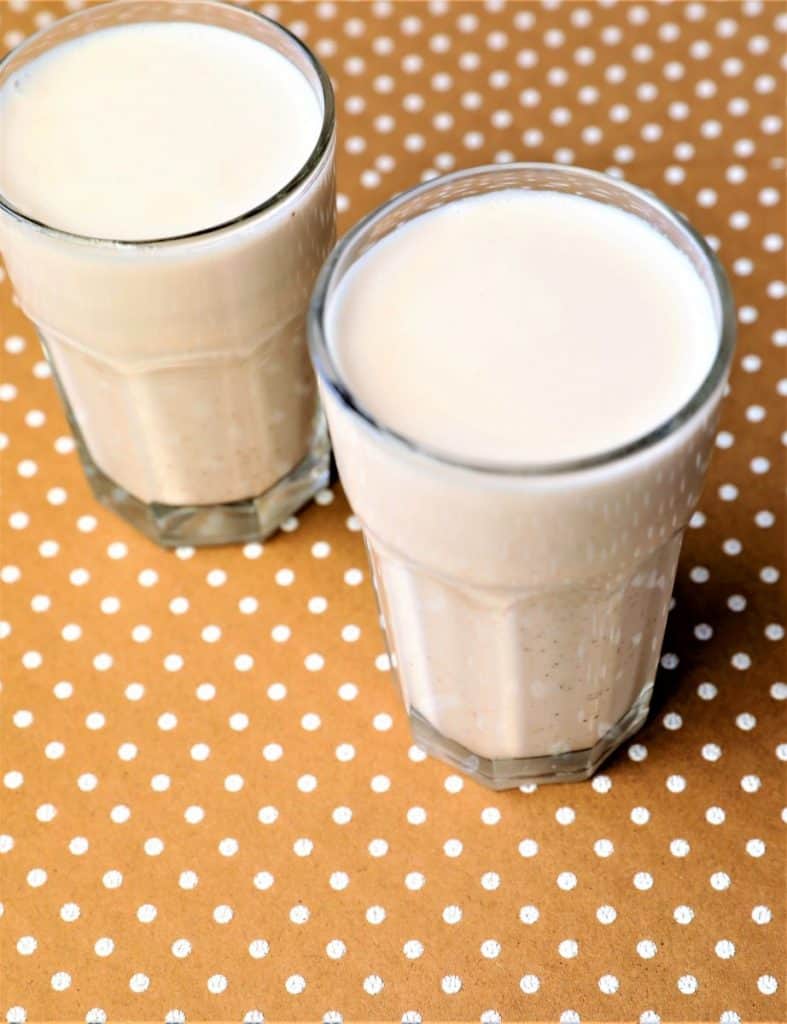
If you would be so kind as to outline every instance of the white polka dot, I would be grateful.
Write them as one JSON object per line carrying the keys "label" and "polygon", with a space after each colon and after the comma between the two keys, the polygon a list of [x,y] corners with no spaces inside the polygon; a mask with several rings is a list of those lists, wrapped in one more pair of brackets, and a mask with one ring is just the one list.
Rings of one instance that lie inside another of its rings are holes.
{"label": "white polka dot", "polygon": [[725,891],[730,887],[731,883],[730,876],[724,872],[720,871],[718,872],[714,872],[710,877],[710,883],[712,888],[717,891]]}
{"label": "white polka dot", "polygon": [[148,976],[143,973],[136,973],[129,979],[129,987],[132,992],[139,994],[146,992],[150,986],[150,980]]}
{"label": "white polka dot", "polygon": [[292,924],[301,925],[307,923],[310,917],[310,912],[308,907],[299,904],[293,907],[292,907],[289,913],[289,918]]}
{"label": "white polka dot", "polygon": [[459,993],[462,988],[462,979],[456,975],[446,975],[441,980],[441,990],[447,995],[453,995]]}
{"label": "white polka dot", "polygon": [[253,939],[248,946],[249,955],[254,959],[261,959],[268,955],[269,949],[269,943],[263,939]]}
{"label": "white polka dot", "polygon": [[72,902],[63,904],[63,905],[60,909],[60,916],[63,921],[67,923],[72,923],[80,917],[81,911],[79,906]]}
{"label": "white polka dot", "polygon": [[17,942],[16,947],[19,954],[25,956],[33,955],[38,947],[38,941],[32,936],[22,936]]}
{"label": "white polka dot", "polygon": [[426,882],[425,876],[419,872],[409,872],[405,877],[405,886],[411,891],[419,891],[422,889]]}
{"label": "white polka dot", "polygon": [[295,840],[293,844],[293,852],[300,857],[310,856],[314,848],[314,844],[312,840],[308,838],[302,837]]}
{"label": "white polka dot", "polygon": [[450,925],[457,924],[461,921],[463,914],[462,909],[457,905],[453,904],[445,907],[442,914],[443,920],[445,923]]}
{"label": "white polka dot", "polygon": [[57,814],[57,809],[52,803],[43,803],[36,810],[36,816],[37,820],[43,823],[48,823],[54,820]]}
{"label": "white polka dot", "polygon": [[527,995],[537,993],[540,988],[540,980],[536,975],[530,974],[525,974],[520,980],[520,987],[523,993]]}
{"label": "white polka dot", "polygon": [[188,939],[180,938],[174,941],[171,945],[171,954],[178,959],[184,959],[189,956],[192,950],[192,946]]}
{"label": "white polka dot", "polygon": [[614,907],[607,905],[603,905],[597,908],[596,915],[598,922],[604,925],[612,924],[617,919],[617,912]]}
{"label": "white polka dot", "polygon": [[375,996],[381,993],[384,987],[384,980],[378,975],[368,975],[363,982],[363,988],[366,993],[370,995]]}
{"label": "white polka dot", "polygon": [[[331,873],[329,880],[330,887],[335,891],[344,891],[349,884],[349,876],[346,872],[336,871]],[[381,915],[372,914],[370,918],[370,914],[374,908],[370,908],[367,912],[367,920],[371,923],[380,923],[385,917],[385,912],[380,908],[375,908],[381,912]]]}
{"label": "white polka dot", "polygon": [[771,995],[775,994],[779,987],[777,979],[771,975],[761,975],[757,981],[758,990],[764,995]]}
{"label": "white polka dot", "polygon": [[617,993],[619,989],[619,980],[613,975],[607,974],[599,978],[598,985],[599,989],[603,994],[612,995]]}

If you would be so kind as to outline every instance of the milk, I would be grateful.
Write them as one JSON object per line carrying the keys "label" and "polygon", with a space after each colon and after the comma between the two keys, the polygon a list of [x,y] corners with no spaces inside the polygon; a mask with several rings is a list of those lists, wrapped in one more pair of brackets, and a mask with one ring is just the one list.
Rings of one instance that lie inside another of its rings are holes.
{"label": "milk", "polygon": [[672,244],[642,221],[615,208],[572,195],[505,190],[443,206],[401,227],[368,253],[349,272],[332,302],[329,329],[340,370],[357,399],[378,421],[412,440],[460,460],[496,464],[549,463],[596,454],[629,442],[664,422],[687,401],[709,370],[719,342],[709,295],[691,264]]}
{"label": "milk", "polygon": [[0,213],[0,241],[21,306],[38,327],[90,457],[102,473],[138,501],[173,506],[212,505],[254,498],[273,487],[320,444],[327,470],[315,385],[304,344],[304,312],[315,275],[334,238],[333,138],[324,135],[325,103],[313,69],[307,78],[304,56],[280,29],[244,11],[215,5],[207,13],[230,27],[199,23],[202,6],[172,5],[162,13],[196,20],[144,21],[161,16],[161,4],[126,4],[83,10],[71,23],[91,18],[95,29],[72,39],[64,28],[59,45],[24,60],[23,50],[0,85],[0,190],[22,217]]}
{"label": "milk", "polygon": [[[339,470],[351,503],[363,525],[391,654],[416,735],[427,748],[496,787],[585,776],[645,718],[652,689],[683,529],[695,505],[709,454],[724,373],[718,375],[693,413],[646,444],[636,443],[681,411],[702,386],[719,354],[720,310],[692,260],[640,217],[578,195],[507,188],[449,201],[450,186],[438,182],[408,202],[424,211],[418,217],[392,208],[389,221],[407,220],[390,232],[372,222],[367,231],[377,239],[369,249],[365,235],[348,243],[353,251],[325,284],[324,354],[314,345]],[[604,454],[631,444],[633,451],[608,458]],[[533,178],[564,171],[542,167]],[[460,196],[473,187],[456,180]]]}
{"label": "milk", "polygon": [[176,236],[220,225],[251,210],[288,183],[305,164],[320,133],[322,114],[319,100],[300,71],[274,49],[234,30],[193,22],[144,22],[102,29],[64,43],[22,68],[0,92],[0,189],[23,212],[55,228],[93,237],[128,241]]}

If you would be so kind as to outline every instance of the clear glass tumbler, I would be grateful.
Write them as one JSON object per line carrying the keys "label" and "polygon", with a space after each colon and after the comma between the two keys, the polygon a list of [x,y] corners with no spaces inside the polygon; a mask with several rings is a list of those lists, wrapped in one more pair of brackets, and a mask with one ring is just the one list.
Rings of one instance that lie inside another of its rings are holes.
{"label": "clear glass tumbler", "polygon": [[[683,532],[700,493],[714,437],[717,408],[724,389],[734,343],[734,315],[727,280],[709,247],[682,217],[648,193],[593,171],[522,163],[478,168],[439,178],[395,198],[358,224],[337,246],[318,279],[309,317],[310,343],[342,483],[363,528],[391,662],[399,682],[415,739],[428,751],[496,789],[532,782],[570,781],[588,778],[606,757],[641,726],[648,711]],[[634,442],[593,457],[549,465],[497,467],[451,460],[392,432],[362,409],[342,378],[326,338],[325,310],[337,285],[363,253],[401,225],[427,211],[462,197],[511,188],[576,193],[630,212],[656,228],[690,259],[710,295],[718,324],[718,350],[709,373],[690,400],[670,419]]]}
{"label": "clear glass tumbler", "polygon": [[285,56],[303,75],[322,104],[322,128],[308,160],[284,189],[230,222],[186,235],[131,242],[84,237],[51,227],[19,212],[8,197],[0,196],[0,245],[21,307],[36,325],[73,430],[86,474],[97,498],[163,546],[240,542],[267,535],[324,485],[329,477],[329,443],[306,345],[306,310],[317,273],[335,238],[334,100],[328,75],[310,51],[284,28],[257,13],[214,0],[116,0],[110,4],[91,5],[32,36],[0,63],[0,86],[32,60],[61,43],[105,28],[137,22],[186,21],[221,27],[261,41]]}

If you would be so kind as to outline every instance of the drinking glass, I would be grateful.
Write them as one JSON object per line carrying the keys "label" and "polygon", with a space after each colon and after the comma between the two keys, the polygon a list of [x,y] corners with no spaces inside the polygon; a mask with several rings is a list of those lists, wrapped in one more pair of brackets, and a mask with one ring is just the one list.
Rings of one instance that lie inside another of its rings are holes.
{"label": "drinking glass", "polygon": [[[437,178],[391,200],[356,226],[337,246],[318,279],[309,314],[310,351],[317,372],[341,480],[363,530],[392,667],[399,682],[415,739],[427,750],[496,790],[525,784],[584,779],[641,726],[648,712],[682,536],[702,488],[734,343],[733,305],[726,278],[710,248],[682,217],[648,192],[593,171],[537,164],[480,167]],[[502,466],[451,458],[402,436],[371,416],[342,377],[326,327],[326,310],[337,287],[364,253],[409,220],[459,199],[512,188],[583,196],[633,214],[660,232],[689,259],[710,296],[718,331],[718,347],[710,370],[684,407],[641,437],[598,455],[548,464]]]}
{"label": "drinking glass", "polygon": [[[97,498],[164,546],[234,543],[266,536],[329,480],[329,443],[306,345],[305,320],[308,301],[317,273],[335,238],[334,99],[327,73],[308,49],[284,28],[256,12],[213,0],[120,0],[88,7],[35,34],[0,63],[0,85],[51,48],[102,29],[139,22],[195,22],[238,32],[277,50],[301,72],[323,108],[321,129],[308,160],[280,191],[229,222],[184,235],[129,242],[83,236],[58,229],[18,210],[9,197],[0,196],[0,245],[21,307],[36,325],[77,444],[84,470]],[[58,189],[57,167],[52,169],[52,189]]]}

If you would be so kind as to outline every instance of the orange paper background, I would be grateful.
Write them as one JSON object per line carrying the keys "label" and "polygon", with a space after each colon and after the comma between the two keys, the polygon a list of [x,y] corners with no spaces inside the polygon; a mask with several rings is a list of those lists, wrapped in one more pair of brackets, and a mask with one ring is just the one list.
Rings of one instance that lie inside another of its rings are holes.
{"label": "orange paper background", "polygon": [[[665,1021],[785,1021],[785,695],[782,629],[784,362],[784,3],[431,3],[264,4],[318,51],[336,82],[340,137],[338,169],[340,229],[427,173],[499,159],[565,160],[616,172],[656,191],[715,239],[740,304],[740,339],[710,478],[684,549],[653,714],[643,732],[590,783],[495,795],[411,749],[404,715],[387,672],[362,543],[338,485],[265,545],[173,553],[159,550],[91,499],[31,327],[0,280],[3,423],[2,692],[0,696],[0,885],[2,889],[0,1011],[14,1019],[80,1020],[100,1009],[112,1020],[162,1020],[176,1008],[193,1020],[238,1020],[255,1008],[271,1019],[397,1019],[410,1010],[429,1020],[515,1019],[633,1021],[649,1010]],[[67,8],[59,3],[15,3],[0,7],[0,38],[5,48]],[[249,955],[254,939],[268,943],[266,957]],[[172,953],[181,938],[191,943],[188,957]]]}

